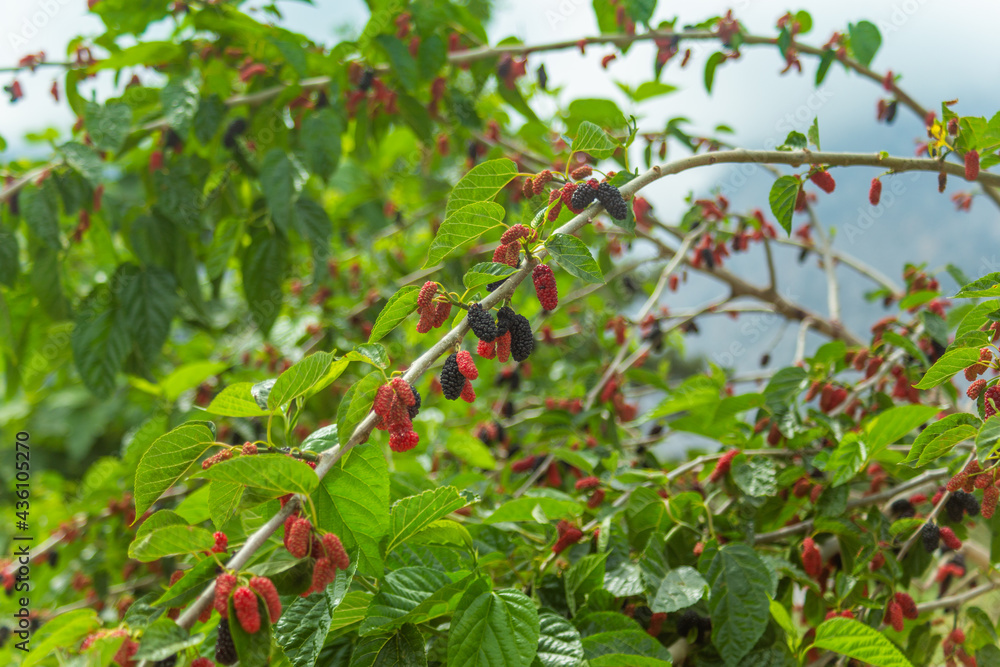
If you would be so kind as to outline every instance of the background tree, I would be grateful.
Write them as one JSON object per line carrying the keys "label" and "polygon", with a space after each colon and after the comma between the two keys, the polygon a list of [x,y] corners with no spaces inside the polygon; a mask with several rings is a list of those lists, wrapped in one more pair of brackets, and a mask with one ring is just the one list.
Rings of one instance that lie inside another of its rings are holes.
{"label": "background tree", "polygon": [[[835,247],[815,208],[844,167],[871,173],[869,204],[879,208],[906,173],[932,173],[961,207],[997,204],[1000,120],[957,115],[952,100],[931,111],[905,92],[896,74],[870,70],[882,37],[869,20],[810,42],[811,16],[787,12],[766,35],[750,34],[731,12],[693,25],[651,24],[655,3],[594,3],[601,35],[545,44],[487,43],[488,3],[372,3],[370,20],[358,38],[328,46],[259,20],[236,4],[91,2],[107,31],[74,43],[67,63],[27,54],[10,75],[10,103],[27,104],[19,80],[39,67],[61,72],[52,92],[80,118],[68,142],[54,134],[51,160],[8,165],[0,240],[0,295],[6,437],[32,468],[29,499],[11,497],[9,538],[31,536],[29,652],[19,650],[21,619],[6,628],[1,656],[16,664],[311,665],[703,665],[863,663],[886,666],[998,663],[992,564],[996,548],[996,372],[1000,273],[970,281],[957,266],[946,271],[960,287],[951,301],[933,269],[909,265],[900,282]],[[680,117],[654,129],[605,99],[579,99],[540,119],[540,99],[560,83],[527,62],[537,52],[611,47],[603,67],[638,41],[655,45],[651,80],[624,91],[635,103],[667,96],[666,68],[703,67],[705,87],[752,48],[776,50],[786,71],[807,69],[818,83],[840,69],[884,88],[878,119],[913,113],[926,131],[917,157],[821,150],[820,122],[760,151],[732,146],[725,128],[696,132]],[[737,319],[761,312],[798,330],[791,365],[746,377],[683,360],[683,337],[723,312]],[[664,221],[641,195],[681,173],[716,164],[757,164],[775,176],[766,201],[742,211],[720,193],[691,193],[681,219]],[[798,301],[777,279],[784,246],[817,263],[828,285],[825,311]],[[848,329],[844,314],[860,295],[841,293],[837,266],[862,276],[889,314],[864,334]],[[695,274],[724,287],[724,296],[692,309],[670,309],[664,300]],[[663,461],[656,446],[675,433],[718,444],[681,462]],[[87,77],[108,69],[121,82],[114,97],[88,99]],[[12,613],[21,614],[19,561],[5,560],[2,575]],[[761,281],[731,267],[743,253],[760,264]],[[142,39],[150,25],[169,25],[169,40]]]}

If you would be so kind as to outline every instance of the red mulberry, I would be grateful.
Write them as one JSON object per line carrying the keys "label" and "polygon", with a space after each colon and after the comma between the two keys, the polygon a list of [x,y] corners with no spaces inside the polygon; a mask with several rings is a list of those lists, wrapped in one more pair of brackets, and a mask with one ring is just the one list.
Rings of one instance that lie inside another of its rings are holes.
{"label": "red mulberry", "polygon": [[320,558],[315,563],[310,591],[323,591],[331,583],[336,579],[336,568],[330,559],[326,558]]}
{"label": "red mulberry", "polygon": [[255,593],[249,587],[239,587],[233,594],[233,601],[237,619],[244,631],[250,634],[254,634],[259,631],[261,622],[258,604],[258,599]]}
{"label": "red mulberry", "polygon": [[259,452],[255,443],[249,442],[245,442],[241,450],[241,455],[246,456],[255,455]]}
{"label": "red mulberry", "polygon": [[708,482],[715,482],[724,477],[730,469],[733,458],[741,452],[737,449],[726,451],[719,459],[715,468],[708,478]]}
{"label": "red mulberry", "polygon": [[467,380],[462,374],[457,361],[457,353],[453,353],[446,359],[439,378],[444,397],[449,400],[456,400],[463,392],[464,387]]}
{"label": "red mulberry", "polygon": [[291,532],[288,537],[287,544],[288,551],[296,558],[303,558],[308,554],[311,543],[311,533],[312,527],[310,521],[303,517],[296,519],[291,528]]}
{"label": "red mulberry", "polygon": [[414,448],[419,442],[419,435],[411,429],[404,428],[401,428],[390,431],[390,449],[395,452],[400,453],[408,451]]}
{"label": "red mulberry", "polygon": [[885,622],[891,625],[895,631],[902,632],[904,628],[904,622],[902,609],[898,603],[893,599],[889,601],[886,607],[885,616]]}
{"label": "red mulberry", "polygon": [[807,574],[814,579],[818,579],[822,572],[822,557],[812,538],[805,538],[802,549],[802,560],[804,569]]}
{"label": "red mulberry", "polygon": [[599,487],[601,483],[599,478],[593,476],[590,476],[579,479],[575,484],[575,490],[587,490]]}
{"label": "red mulberry", "polygon": [[579,180],[589,178],[592,174],[593,168],[589,165],[583,165],[573,170],[570,175],[575,180]]}
{"label": "red mulberry", "polygon": [[393,398],[393,391],[390,385],[386,384],[380,386],[377,391],[373,406],[373,410],[375,414],[383,418],[388,418]]}
{"label": "red mulberry", "polygon": [[557,526],[558,536],[556,543],[552,547],[553,553],[559,554],[568,547],[578,542],[583,536],[582,530],[562,519]]}
{"label": "red mulberry", "polygon": [[191,667],[215,667],[214,663],[208,658],[200,657],[191,662]]}
{"label": "red mulberry", "polygon": [[995,415],[996,414],[998,405],[1000,405],[1000,385],[995,385],[986,389],[984,395],[984,414],[987,419]]}
{"label": "red mulberry", "polygon": [[516,224],[505,231],[501,236],[500,243],[504,245],[513,243],[521,239],[530,237],[532,230],[524,225],[522,224]]}
{"label": "red mulberry", "polygon": [[970,150],[964,155],[965,171],[965,179],[971,181],[977,179],[980,169],[980,160],[978,150]]}
{"label": "red mulberry", "polygon": [[919,614],[916,604],[913,599],[908,593],[902,592],[896,592],[894,598],[895,600],[900,607],[904,618],[912,620],[916,619]]}
{"label": "red mulberry", "polygon": [[520,244],[516,242],[505,244],[501,244],[495,249],[492,262],[504,264],[515,268],[518,264],[520,252]]}
{"label": "red mulberry", "polygon": [[997,503],[1000,498],[1000,490],[995,486],[989,486],[984,491],[981,507],[982,516],[987,519],[992,518],[995,513]]}
{"label": "red mulberry", "polygon": [[225,533],[216,531],[213,536],[215,541],[211,552],[218,553],[225,553],[228,547],[228,538]]}
{"label": "red mulberry", "polygon": [[968,388],[966,393],[969,398],[974,400],[978,398],[986,385],[986,379],[978,379],[973,381]]}
{"label": "red mulberry", "polygon": [[958,551],[962,546],[962,542],[959,540],[950,527],[940,527],[940,538],[947,548]]}
{"label": "red mulberry", "polygon": [[399,399],[407,406],[415,405],[416,401],[412,390],[412,386],[403,378],[398,376],[391,379],[392,388]]}
{"label": "red mulberry", "polygon": [[250,579],[249,586],[261,596],[265,602],[268,610],[269,618],[271,623],[275,623],[280,618],[282,611],[282,606],[279,595],[272,581],[266,577],[256,576]]}
{"label": "red mulberry", "polygon": [[464,350],[457,353],[457,357],[456,360],[461,373],[467,380],[474,380],[478,378],[478,372],[471,354],[467,351]]}
{"label": "red mulberry", "polygon": [[432,328],[437,328],[443,325],[448,319],[451,313],[452,305],[450,301],[443,301],[437,303],[431,324]]}
{"label": "red mulberry", "polygon": [[835,181],[828,171],[823,170],[812,173],[809,177],[810,180],[821,189],[828,194],[832,193],[835,188]]}
{"label": "red mulberry", "polygon": [[540,264],[534,268],[532,275],[534,285],[537,297],[543,309],[547,311],[554,310],[558,304],[558,296],[556,282],[552,270],[548,265]]}
{"label": "red mulberry", "polygon": [[533,469],[537,459],[535,456],[528,456],[512,463],[511,468],[512,472],[517,473],[525,472]]}
{"label": "red mulberry", "polygon": [[505,363],[509,360],[511,352],[511,335],[509,331],[496,338],[496,357],[501,363]]}
{"label": "red mulberry", "polygon": [[431,305],[438,289],[438,284],[433,281],[427,281],[421,288],[418,295],[417,307],[420,312],[427,310]]}
{"label": "red mulberry", "polygon": [[877,178],[873,178],[870,186],[869,195],[869,201],[872,206],[878,206],[880,199],[882,188],[881,180]]}
{"label": "red mulberry", "polygon": [[338,536],[332,533],[327,533],[323,535],[322,541],[331,563],[341,570],[347,570],[350,566],[350,559]]}
{"label": "red mulberry", "polygon": [[593,493],[588,500],[587,505],[588,509],[595,509],[601,505],[604,501],[606,493],[603,489],[597,488],[599,489],[595,489]]}
{"label": "red mulberry", "polygon": [[462,390],[460,396],[465,402],[470,403],[475,402],[476,395],[473,387],[470,381],[466,380]]}
{"label": "red mulberry", "polygon": [[493,360],[496,356],[496,341],[491,342],[479,341],[477,348],[477,354],[483,358]]}
{"label": "red mulberry", "polygon": [[222,573],[216,579],[213,606],[223,619],[228,618],[228,600],[230,594],[237,583],[237,576],[227,573]]}

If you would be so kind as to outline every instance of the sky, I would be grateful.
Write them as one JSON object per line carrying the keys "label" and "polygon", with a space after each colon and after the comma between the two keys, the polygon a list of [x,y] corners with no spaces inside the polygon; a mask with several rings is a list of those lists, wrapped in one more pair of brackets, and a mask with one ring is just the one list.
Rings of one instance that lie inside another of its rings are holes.
{"label": "sky", "polygon": [[[824,149],[913,155],[916,140],[923,136],[922,122],[902,108],[893,127],[875,122],[875,110],[882,88],[834,65],[821,90],[813,86],[817,60],[803,57],[804,74],[778,75],[785,64],[774,47],[745,47],[741,60],[719,67],[711,96],[702,84],[704,62],[712,51],[709,45],[695,45],[690,65],[682,70],[674,59],[660,78],[680,89],[631,109],[615,85],[616,80],[634,85],[653,77],[653,46],[639,43],[603,71],[600,58],[612,52],[611,47],[591,47],[584,58],[574,49],[531,56],[530,69],[544,62],[552,86],[562,86],[560,97],[539,109],[548,113],[578,97],[608,97],[640,119],[640,128],[661,129],[669,117],[691,118],[690,131],[708,133],[721,122],[734,128],[733,143],[746,148],[773,148],[791,127],[804,132],[817,117]],[[958,114],[992,116],[999,104],[991,89],[1000,74],[1000,59],[985,56],[1000,21],[1000,3],[977,0],[955,3],[908,0],[885,2],[842,0],[838,2],[803,2],[796,6],[811,11],[815,25],[805,41],[819,45],[850,22],[867,18],[879,27],[884,41],[871,67],[901,74],[900,85],[925,106],[937,109],[942,100],[958,99]],[[877,169],[834,170],[838,185],[833,195],[820,195],[817,212],[824,225],[835,230],[837,248],[871,263],[900,283],[904,262],[928,263],[928,269],[941,274],[946,263],[958,264],[971,278],[1000,268],[1000,233],[995,207],[978,197],[969,213],[956,212],[949,196],[964,186],[954,178],[945,196],[938,193],[934,174],[895,176],[900,194],[873,211],[867,202],[868,186]],[[50,59],[61,59],[72,36],[100,34],[101,22],[86,11],[86,0],[31,0],[3,3],[5,35],[0,35],[0,64],[13,63],[26,53],[44,50]],[[590,2],[584,0],[499,0],[489,32],[492,42],[512,35],[530,44],[598,34]],[[683,213],[687,194],[704,197],[721,188],[738,211],[766,207],[771,177],[762,170],[742,183],[732,166],[719,165],[663,179],[644,192],[661,219],[674,222]],[[701,335],[688,338],[688,349],[721,363],[732,360],[743,372],[754,369],[761,353],[780,340],[774,363],[788,363],[796,331],[773,320],[752,319],[735,328],[727,317],[705,320]],[[42,70],[21,78],[27,98],[13,106],[0,101],[0,132],[10,144],[0,157],[4,163],[26,152],[47,155],[48,146],[26,146],[20,136],[52,126],[65,129],[74,121],[68,108],[47,96],[54,70]],[[317,0],[312,4],[291,0],[280,2],[285,26],[329,45],[362,28],[368,13],[362,0]],[[681,25],[732,10],[753,34],[773,34],[775,21],[789,6],[761,0],[680,2],[660,0],[653,22],[679,16]],[[821,313],[826,313],[826,282],[813,257],[799,266],[795,250],[778,251],[778,285]],[[860,298],[871,284],[844,268],[838,269],[846,325],[860,334],[885,312]],[[724,289],[709,279],[693,279],[678,295],[669,295],[668,306],[685,309],[721,295]],[[764,277],[762,257],[753,253],[733,260],[732,269],[754,279]],[[725,353],[735,341],[746,349],[734,360]],[[154,26],[147,38],[164,38],[168,26]],[[98,98],[111,91],[107,80],[98,82]],[[941,283],[949,290],[955,283],[944,275]],[[823,341],[810,335],[810,349]],[[9,83],[10,74],[0,74],[0,83]]]}

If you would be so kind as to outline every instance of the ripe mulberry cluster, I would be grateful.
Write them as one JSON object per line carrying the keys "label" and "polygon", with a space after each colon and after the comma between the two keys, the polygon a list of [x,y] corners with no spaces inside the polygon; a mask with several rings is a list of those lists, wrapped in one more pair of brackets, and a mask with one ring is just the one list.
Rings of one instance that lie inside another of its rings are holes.
{"label": "ripe mulberry cluster", "polygon": [[625,220],[628,216],[628,206],[621,194],[618,188],[606,182],[599,184],[596,194],[596,197],[610,215],[617,220]]}
{"label": "ripe mulberry cluster", "polygon": [[238,620],[243,630],[250,634],[254,634],[259,631],[261,623],[259,611],[257,595],[248,587],[243,586],[236,589],[233,596],[234,609]]}
{"label": "ripe mulberry cluster", "polygon": [[534,285],[537,297],[543,309],[547,311],[552,311],[558,306],[558,293],[555,278],[552,270],[548,265],[540,264],[534,268],[532,275]]}
{"label": "ripe mulberry cluster", "polygon": [[338,536],[332,533],[327,533],[322,536],[321,542],[326,556],[335,567],[346,571],[350,566],[350,559],[341,541]]}
{"label": "ripe mulberry cluster", "polygon": [[557,526],[557,539],[552,548],[553,553],[558,554],[573,544],[577,543],[583,536],[583,532],[577,527],[565,520],[560,520]]}
{"label": "ripe mulberry cluster", "polygon": [[483,309],[481,305],[477,303],[472,303],[469,308],[467,318],[469,325],[473,332],[479,339],[487,342],[491,342],[495,340],[498,334],[497,327],[490,312]]}
{"label": "ripe mulberry cluster", "polygon": [[498,338],[497,355],[501,362],[506,362],[506,351],[503,347],[504,338],[509,336],[509,353],[516,361],[521,362],[529,357],[534,347],[534,336],[527,318],[514,312],[511,308],[506,306],[499,311],[497,321],[497,330],[502,335]]}
{"label": "ripe mulberry cluster", "polygon": [[447,321],[451,311],[451,302],[446,299],[442,301],[434,301],[438,288],[438,284],[432,281],[427,281],[421,288],[418,295],[417,310],[420,317],[417,326],[418,333],[428,333],[431,329],[440,327]]}
{"label": "ripe mulberry cluster", "polygon": [[449,400],[456,400],[461,395],[467,380],[461,372],[457,360],[457,353],[453,353],[446,359],[439,378],[444,397]]}
{"label": "ripe mulberry cluster", "polygon": [[225,553],[228,547],[228,536],[223,532],[216,531],[213,535],[215,542],[211,550],[214,553]]}
{"label": "ripe mulberry cluster", "polygon": [[530,238],[532,234],[532,229],[522,224],[516,224],[504,231],[499,242],[504,245],[514,243],[521,239]]}
{"label": "ripe mulberry cluster", "polygon": [[822,557],[812,538],[807,538],[803,541],[802,554],[802,561],[805,572],[814,579],[818,580],[822,572],[823,566],[822,561]]}
{"label": "ripe mulberry cluster", "polygon": [[305,596],[313,592],[323,591],[326,587],[336,579],[336,573],[337,569],[331,560],[327,558],[320,558],[315,561],[312,580],[310,588],[302,595]]}
{"label": "ripe mulberry cluster", "polygon": [[215,654],[216,662],[222,665],[232,665],[237,662],[238,657],[229,626],[228,621],[224,620],[218,624],[218,633]]}
{"label": "ripe mulberry cluster", "polygon": [[924,549],[929,553],[933,552],[938,548],[940,537],[940,529],[934,522],[928,522],[922,527],[920,535]]}
{"label": "ripe mulberry cluster", "polygon": [[420,394],[413,385],[401,377],[394,377],[391,381],[378,389],[372,410],[380,418],[377,429],[390,431],[390,448],[396,452],[405,452],[416,446],[419,441],[419,435],[413,430],[412,420],[418,413],[421,403]]}

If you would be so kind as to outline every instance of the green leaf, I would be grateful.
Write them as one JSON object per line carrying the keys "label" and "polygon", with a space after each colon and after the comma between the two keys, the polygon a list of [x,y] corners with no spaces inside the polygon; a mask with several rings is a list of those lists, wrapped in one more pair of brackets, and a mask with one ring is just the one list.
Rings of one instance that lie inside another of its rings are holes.
{"label": "green leaf", "polygon": [[198,87],[200,83],[200,69],[191,69],[189,74],[183,77],[175,78],[166,84],[160,92],[160,96],[164,122],[177,132],[182,138],[186,136],[190,123],[198,109],[199,99]]}
{"label": "green leaf", "polygon": [[217,415],[235,417],[248,417],[263,416],[269,414],[268,410],[259,407],[251,392],[254,382],[239,382],[225,388],[215,396],[205,411]]}
{"label": "green leaf", "polygon": [[129,133],[132,117],[131,109],[128,104],[120,102],[110,102],[102,106],[88,101],[85,113],[85,125],[89,136],[98,149],[116,152],[122,148]]}
{"label": "green leaf", "polygon": [[172,620],[167,618],[160,618],[144,629],[138,651],[134,655],[135,660],[147,660],[158,661],[180,652],[187,648],[199,645],[206,637],[201,633],[191,634]]}
{"label": "green leaf", "polygon": [[983,422],[976,437],[976,451],[978,460],[980,464],[984,464],[987,458],[996,450],[998,441],[1000,438],[1000,419],[991,418]]}
{"label": "green leaf", "polygon": [[[152,604],[158,607],[181,607],[197,597],[208,583],[214,580],[217,575],[215,559],[205,557],[191,568],[184,570],[184,574],[176,583],[171,586],[158,598]],[[143,523],[141,529],[145,527],[149,520]]]}
{"label": "green leaf", "polygon": [[467,503],[455,487],[446,486],[427,490],[420,494],[402,499],[393,504],[390,514],[389,527],[390,538],[385,550],[387,555],[411,536],[457,509],[464,507]]}
{"label": "green leaf", "polygon": [[295,167],[285,151],[279,148],[272,148],[265,155],[260,166],[260,181],[264,196],[270,210],[272,219],[279,230],[286,234],[291,227],[293,206],[296,195],[301,187]]}
{"label": "green leaf", "polygon": [[969,298],[992,297],[1000,296],[1000,272],[993,272],[963,286],[953,298]]}
{"label": "green leaf", "polygon": [[153,266],[140,269],[132,265],[124,265],[119,275],[121,309],[127,325],[128,332],[145,368],[151,369],[168,337],[173,319],[178,306],[175,280],[172,274],[164,269]]}
{"label": "green leaf", "polygon": [[135,494],[136,515],[140,516],[167,490],[183,477],[196,462],[215,443],[214,427],[210,422],[187,422],[156,439],[140,460],[136,473],[134,489]]}
{"label": "green leaf", "polygon": [[578,667],[584,657],[584,650],[579,631],[568,621],[563,617],[553,613],[544,612],[539,614],[540,632],[536,660],[543,667]]}
{"label": "green leaf", "polygon": [[0,283],[13,288],[20,271],[19,248],[18,237],[0,225]]}
{"label": "green leaf", "polygon": [[408,92],[412,91],[419,81],[419,75],[416,62],[410,54],[406,45],[394,36],[383,34],[376,36],[374,41],[379,44],[388,56],[392,67],[392,74],[398,79],[404,90]]}
{"label": "green leaf", "polygon": [[749,497],[759,497],[771,496],[777,493],[776,470],[774,463],[765,457],[749,457],[740,455],[732,465],[732,478],[736,485]]}
{"label": "green leaf", "polygon": [[878,28],[872,23],[868,21],[861,21],[856,24],[849,24],[848,32],[850,49],[856,60],[866,67],[871,64],[881,44],[881,37]]}
{"label": "green leaf", "polygon": [[504,217],[504,208],[495,202],[477,202],[468,205],[449,214],[438,230],[428,252],[428,258],[424,265],[425,268],[433,266],[455,253],[476,239],[486,231],[500,227]]}
{"label": "green leaf", "polygon": [[807,133],[809,142],[816,146],[817,150],[821,150],[820,143],[820,138],[818,124],[818,117],[815,117]]}
{"label": "green leaf", "polygon": [[626,506],[625,513],[626,523],[628,527],[630,545],[637,551],[644,549],[653,533],[661,529],[667,521],[667,507],[665,501],[654,491],[647,487],[637,487],[633,492]]}
{"label": "green leaf", "polygon": [[75,142],[68,142],[59,148],[67,164],[92,184],[96,186],[102,181],[103,164],[98,154],[94,148]]}
{"label": "green leaf", "polygon": [[97,61],[89,67],[87,71],[98,71],[106,69],[118,70],[129,67],[176,61],[186,56],[185,49],[182,45],[167,41],[144,41],[133,46],[125,48]]}
{"label": "green leaf", "polygon": [[599,266],[593,257],[589,249],[582,241],[575,237],[567,234],[556,233],[551,235],[545,242],[545,246],[556,262],[569,273],[588,282],[595,283],[604,283],[603,275]]}
{"label": "green leaf", "polygon": [[641,629],[635,628],[600,632],[584,637],[582,641],[586,658],[590,667],[620,667],[624,665],[631,667],[660,667],[672,664],[669,650]]}
{"label": "green leaf", "polygon": [[61,248],[58,214],[57,190],[52,187],[43,187],[27,188],[19,197],[29,235],[52,249],[57,250]]}
{"label": "green leaf", "polygon": [[212,533],[202,527],[181,525],[170,525],[147,532],[136,538],[127,549],[129,557],[144,562],[150,562],[166,556],[185,554],[192,554],[210,550],[214,544],[214,538]]}
{"label": "green leaf", "polygon": [[650,603],[650,607],[653,613],[672,613],[691,606],[700,600],[704,595],[707,583],[697,570],[688,566],[683,566],[668,572],[661,582],[653,599]]}
{"label": "green leaf", "polygon": [[869,452],[863,441],[859,439],[856,433],[847,433],[833,451],[820,466],[823,470],[831,474],[831,486],[836,487],[851,481],[863,467],[868,457]]}
{"label": "green leaf", "polygon": [[118,374],[122,371],[131,343],[126,320],[121,314],[106,285],[98,285],[87,298],[77,314],[75,326],[70,340],[77,369],[86,387],[100,398],[108,397],[114,390]]}
{"label": "green leaf", "polygon": [[56,321],[66,320],[69,316],[69,304],[62,287],[63,271],[59,252],[47,246],[38,246],[32,254],[30,281],[32,291],[38,299],[40,306],[49,317]]}
{"label": "green leaf", "polygon": [[384,370],[388,367],[389,361],[388,353],[383,345],[379,343],[366,343],[357,346],[346,354],[343,358],[350,361],[359,361],[370,364]]}
{"label": "green leaf", "polygon": [[471,290],[484,285],[495,282],[514,273],[517,269],[508,265],[494,262],[483,262],[475,265],[468,270],[464,276],[463,281],[466,288]]}
{"label": "green leaf", "polygon": [[579,502],[546,497],[540,497],[522,496],[522,497],[510,500],[497,507],[482,523],[487,524],[493,524],[503,522],[538,522],[537,513],[541,512],[547,520],[551,520],[578,516],[582,508]]}
{"label": "green leaf", "polygon": [[712,621],[712,641],[727,665],[734,667],[749,653],[763,633],[768,623],[770,602],[767,593],[770,583],[770,572],[751,547],[744,544],[727,544],[719,548],[711,562],[707,574],[711,589],[708,605]]}
{"label": "green leaf", "polygon": [[323,257],[330,242],[333,230],[332,222],[323,207],[313,199],[305,195],[300,195],[294,204],[292,222],[297,231],[304,239],[313,244],[315,256],[319,258]]}
{"label": "green leaf", "polygon": [[792,176],[782,176],[775,181],[771,188],[769,196],[769,202],[771,210],[786,233],[791,234],[792,217],[800,185],[798,179]]}
{"label": "green leaf", "polygon": [[971,347],[964,347],[949,350],[937,360],[915,387],[922,390],[932,388],[947,381],[956,374],[962,371],[967,367],[978,362],[979,358],[979,350]]}
{"label": "green leaf", "polygon": [[196,113],[193,119],[193,127],[195,139],[202,144],[208,144],[216,135],[222,122],[225,118],[228,108],[218,95],[212,94],[201,99]]}
{"label": "green leaf", "polygon": [[835,617],[822,623],[817,629],[813,646],[851,657],[876,667],[912,667],[912,665],[893,643],[880,632],[854,619]]}
{"label": "green leaf", "polygon": [[587,595],[596,589],[600,589],[603,583],[605,575],[605,564],[608,554],[592,554],[585,556],[571,566],[564,576],[564,583],[566,594],[566,598],[571,614],[575,615],[579,605],[583,603]]}
{"label": "green leaf", "polygon": [[489,448],[478,438],[467,432],[454,430],[449,436],[445,443],[447,450],[456,457],[470,466],[489,470],[497,468],[497,463]]}
{"label": "green leaf", "polygon": [[405,286],[398,290],[388,301],[379,314],[369,336],[368,342],[373,343],[379,340],[389,333],[416,309],[420,288],[416,286]]}
{"label": "green leaf", "polygon": [[932,418],[940,410],[934,406],[912,405],[894,407],[880,414],[867,425],[867,434],[866,442],[871,455],[875,455],[886,446],[895,443],[925,422]]}
{"label": "green leaf", "polygon": [[711,94],[714,82],[715,73],[718,66],[726,61],[726,54],[719,52],[715,52],[707,59],[704,72],[704,84],[707,92]]}
{"label": "green leaf", "polygon": [[269,332],[280,312],[283,301],[282,283],[288,269],[288,245],[279,235],[270,233],[265,229],[258,229],[252,234],[251,243],[245,250],[242,262],[242,285],[253,322],[265,336]]}
{"label": "green leaf", "polygon": [[505,186],[516,177],[518,170],[516,164],[507,157],[483,162],[471,169],[453,188],[446,207],[446,220],[455,212],[473,203],[488,202]]}
{"label": "green leaf", "polygon": [[384,383],[384,375],[379,371],[374,371],[350,387],[345,394],[338,407],[337,418],[338,433],[341,445],[346,446],[354,430],[367,415],[371,409],[379,386]]}
{"label": "green leaf", "polygon": [[348,550],[360,549],[358,572],[379,578],[382,574],[383,564],[379,545],[389,529],[389,493],[388,466],[380,448],[373,444],[356,446],[330,470],[312,496],[318,514],[320,527],[339,536]]}
{"label": "green leaf", "polygon": [[436,569],[421,567],[403,567],[388,573],[375,596],[371,600],[366,617],[359,630],[361,636],[387,632],[403,624],[403,618],[436,592],[452,582],[448,575]]}
{"label": "green leaf", "polygon": [[334,354],[329,352],[318,352],[305,357],[282,373],[277,379],[268,395],[267,402],[269,410],[274,411],[295,399],[308,393],[313,386],[327,375],[336,358]]}
{"label": "green leaf", "polygon": [[942,419],[930,424],[916,437],[904,462],[918,467],[922,467],[949,453],[958,443],[976,436],[981,422],[977,417],[966,413],[960,413],[946,416]]}
{"label": "green leaf", "polygon": [[284,610],[274,629],[275,641],[281,646],[284,653],[294,667],[313,667],[322,649],[331,624],[332,615],[346,595],[346,585],[337,590],[336,583],[327,587],[325,591],[298,598]]}
{"label": "green leaf", "polygon": [[519,591],[512,589],[496,591],[483,590],[485,586],[471,588],[462,598],[454,615],[449,633],[447,654],[448,664],[461,665],[465,667],[491,667],[498,664],[507,667],[529,667],[538,647],[540,631],[538,613],[532,600]]}
{"label": "green leaf", "polygon": [[73,610],[57,615],[40,627],[31,637],[30,650],[20,663],[21,667],[32,667],[40,662],[56,648],[75,645],[85,636],[100,626],[101,622],[94,610],[89,608]]}
{"label": "green leaf", "polygon": [[354,649],[350,667],[392,667],[401,666],[426,667],[427,663],[424,647],[425,640],[415,625],[408,623],[401,626],[396,633],[389,635],[375,635],[362,638]]}
{"label": "green leaf", "polygon": [[585,121],[578,126],[576,136],[572,144],[571,152],[584,152],[598,159],[611,158],[619,144],[593,122]]}
{"label": "green leaf", "polygon": [[265,491],[276,497],[290,493],[309,494],[318,486],[319,479],[314,470],[303,461],[284,455],[261,454],[253,456],[240,456],[220,462],[201,472],[197,476],[205,479],[233,483]]}

